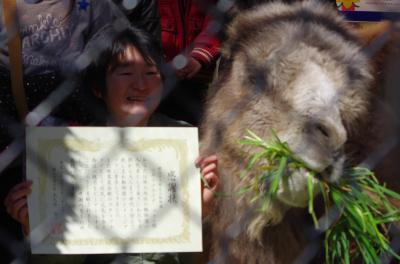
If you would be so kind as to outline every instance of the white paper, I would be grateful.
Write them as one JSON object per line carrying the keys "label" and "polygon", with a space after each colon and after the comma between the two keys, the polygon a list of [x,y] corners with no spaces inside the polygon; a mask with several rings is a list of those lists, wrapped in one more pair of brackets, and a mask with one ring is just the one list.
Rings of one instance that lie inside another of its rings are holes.
{"label": "white paper", "polygon": [[148,252],[181,252],[202,251],[200,174],[194,163],[198,153],[198,139],[197,128],[162,128],[64,127],[32,127],[27,129],[27,178],[33,181],[32,192],[28,199],[31,247],[33,253],[50,254],[129,253]]}

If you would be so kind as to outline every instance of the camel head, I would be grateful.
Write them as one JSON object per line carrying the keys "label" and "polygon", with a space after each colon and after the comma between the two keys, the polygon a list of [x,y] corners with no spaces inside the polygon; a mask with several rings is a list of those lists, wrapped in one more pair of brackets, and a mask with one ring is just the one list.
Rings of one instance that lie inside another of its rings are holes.
{"label": "camel head", "polygon": [[[312,0],[290,5],[272,3],[242,12],[234,19],[227,31],[227,39],[222,49],[223,57],[222,69],[218,80],[214,86],[214,92],[210,99],[203,127],[205,148],[221,156],[221,166],[224,174],[234,177],[246,166],[245,155],[236,142],[249,129],[268,142],[272,137],[273,130],[282,141],[286,141],[296,157],[304,162],[321,177],[329,181],[337,181],[341,176],[346,163],[345,145],[350,135],[357,133],[357,123],[367,112],[369,96],[368,88],[372,79],[367,57],[363,53],[357,39],[349,30],[336,11],[329,6],[318,4]],[[288,207],[305,207],[309,199],[307,191],[307,170],[294,170],[287,173],[280,185],[275,208],[275,219],[268,222],[279,222]],[[257,150],[250,147],[244,151],[249,155]]]}

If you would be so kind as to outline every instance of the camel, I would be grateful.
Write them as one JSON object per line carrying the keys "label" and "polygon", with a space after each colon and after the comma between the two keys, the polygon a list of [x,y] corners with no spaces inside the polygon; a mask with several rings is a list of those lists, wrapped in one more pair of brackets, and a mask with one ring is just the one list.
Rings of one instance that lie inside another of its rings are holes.
{"label": "camel", "polygon": [[[249,129],[267,141],[273,139],[272,130],[283,141],[287,143],[297,157],[330,181],[337,181],[346,167],[353,166],[362,159],[356,157],[360,152],[348,146],[357,146],[365,130],[373,96],[373,69],[359,39],[332,7],[312,1],[304,1],[289,5],[277,2],[265,4],[240,12],[227,28],[227,38],[222,48],[223,63],[218,78],[211,90],[201,128],[202,138],[202,154],[216,153],[219,158],[222,193],[233,194],[249,180],[240,178],[240,173],[244,171],[250,155],[256,151],[252,146],[244,148],[237,143]],[[306,208],[308,201],[306,171],[296,171],[286,176],[267,212],[260,214],[249,204],[250,196],[223,198],[218,199],[210,218],[212,239],[211,258],[215,263],[292,263],[299,260],[310,237],[309,229],[312,225]]]}

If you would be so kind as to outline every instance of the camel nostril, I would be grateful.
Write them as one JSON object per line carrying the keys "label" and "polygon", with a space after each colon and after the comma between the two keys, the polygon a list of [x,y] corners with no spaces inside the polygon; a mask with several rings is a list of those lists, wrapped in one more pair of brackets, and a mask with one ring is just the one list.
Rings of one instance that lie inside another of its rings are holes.
{"label": "camel nostril", "polygon": [[330,137],[330,133],[329,133],[327,128],[321,124],[316,124],[316,130],[324,136],[328,138]]}

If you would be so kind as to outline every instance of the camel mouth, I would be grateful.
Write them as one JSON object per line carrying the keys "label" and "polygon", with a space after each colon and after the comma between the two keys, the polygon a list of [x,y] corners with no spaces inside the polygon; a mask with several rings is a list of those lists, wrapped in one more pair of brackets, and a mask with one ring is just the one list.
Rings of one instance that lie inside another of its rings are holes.
{"label": "camel mouth", "polygon": [[315,174],[315,177],[319,180],[323,181],[327,181],[329,182],[330,177],[332,174],[334,170],[334,166],[333,165],[329,165],[329,166],[324,169],[324,170],[320,172]]}
{"label": "camel mouth", "polygon": [[346,157],[343,151],[337,151],[331,155],[331,153],[327,154],[322,153],[321,155],[314,155],[310,156],[306,155],[295,155],[295,158],[305,164],[305,168],[308,172],[312,172],[315,178],[321,181],[332,183],[336,182],[342,177],[344,170],[344,166],[346,159]]}
{"label": "camel mouth", "polygon": [[[316,190],[320,189],[315,187],[321,182],[334,183],[338,181],[342,176],[344,171],[344,156],[339,158],[334,162],[323,169],[322,171],[318,172],[315,171],[310,168],[299,168],[292,170],[288,170],[282,178],[278,190],[277,195],[277,199],[287,205],[294,207],[307,207],[309,200],[314,197],[309,197],[308,189],[310,184],[309,179],[310,175],[312,177],[311,181]],[[313,196],[317,195],[318,191],[315,191]]]}
{"label": "camel mouth", "polygon": [[319,180],[324,181],[330,183],[334,183],[338,181],[342,176],[344,173],[344,165],[345,159],[344,155],[335,160],[335,162],[327,166],[325,169],[318,173],[316,173],[315,177]]}
{"label": "camel mouth", "polygon": [[[310,198],[308,191],[308,185],[309,177],[313,175],[311,170],[304,168],[300,168],[292,171],[288,171],[285,175],[281,180],[276,196],[278,200],[291,207],[306,207]],[[319,181],[316,177],[312,177],[311,180],[313,185],[316,186]]]}

